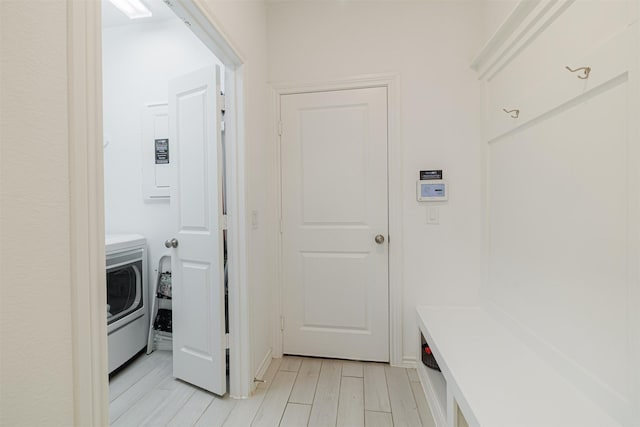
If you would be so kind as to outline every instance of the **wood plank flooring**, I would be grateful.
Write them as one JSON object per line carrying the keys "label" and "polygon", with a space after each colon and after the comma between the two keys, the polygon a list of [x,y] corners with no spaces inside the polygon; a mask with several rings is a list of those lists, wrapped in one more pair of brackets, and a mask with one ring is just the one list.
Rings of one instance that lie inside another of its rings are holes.
{"label": "wood plank flooring", "polygon": [[120,372],[113,376],[110,382],[110,422],[111,426],[234,427],[355,427],[359,426],[376,427],[436,427],[415,370],[391,367],[385,364],[287,356],[273,360],[251,399],[237,400],[227,397],[221,398],[173,378],[171,372],[171,352],[156,351],[150,355],[142,355]]}

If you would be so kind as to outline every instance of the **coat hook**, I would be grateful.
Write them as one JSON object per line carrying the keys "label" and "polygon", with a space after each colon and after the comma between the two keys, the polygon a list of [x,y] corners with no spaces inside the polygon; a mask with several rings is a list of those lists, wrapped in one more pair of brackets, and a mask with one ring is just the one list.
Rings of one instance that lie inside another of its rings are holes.
{"label": "coat hook", "polygon": [[579,76],[581,75],[576,76],[580,79],[587,79],[589,76],[591,69],[590,67],[581,67],[576,69],[572,69],[568,66],[565,66],[566,69],[573,73],[575,72],[582,71],[584,72],[584,76]]}
{"label": "coat hook", "polygon": [[508,114],[510,114],[510,117],[517,119],[519,116],[520,111],[519,109],[507,110],[503,108],[503,111]]}

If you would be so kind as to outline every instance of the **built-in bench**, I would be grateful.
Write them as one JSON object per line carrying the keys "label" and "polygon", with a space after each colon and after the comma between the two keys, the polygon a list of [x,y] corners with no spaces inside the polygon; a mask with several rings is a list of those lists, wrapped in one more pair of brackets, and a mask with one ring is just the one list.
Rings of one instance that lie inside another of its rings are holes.
{"label": "built-in bench", "polygon": [[418,326],[439,365],[441,372],[426,367],[419,358],[417,363],[419,376],[438,427],[478,426],[487,427],[598,427],[621,426],[580,391],[556,372],[522,341],[484,309],[476,307],[428,307],[417,307]]}

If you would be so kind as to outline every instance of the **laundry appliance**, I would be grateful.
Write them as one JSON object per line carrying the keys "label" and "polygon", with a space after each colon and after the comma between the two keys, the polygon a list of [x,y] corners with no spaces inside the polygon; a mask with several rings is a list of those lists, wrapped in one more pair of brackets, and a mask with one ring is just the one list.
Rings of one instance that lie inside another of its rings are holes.
{"label": "laundry appliance", "polygon": [[143,236],[134,234],[120,235],[106,235],[106,283],[107,305],[106,309],[108,337],[108,365],[110,373],[125,363],[143,349],[147,343],[149,324],[149,317],[146,240]]}

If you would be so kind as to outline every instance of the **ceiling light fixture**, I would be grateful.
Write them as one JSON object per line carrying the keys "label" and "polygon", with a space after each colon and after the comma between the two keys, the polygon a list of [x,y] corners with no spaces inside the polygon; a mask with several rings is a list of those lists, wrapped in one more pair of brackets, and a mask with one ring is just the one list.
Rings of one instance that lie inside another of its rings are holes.
{"label": "ceiling light fixture", "polygon": [[135,19],[148,17],[152,17],[152,12],[143,4],[141,0],[110,0],[111,3],[131,19]]}

